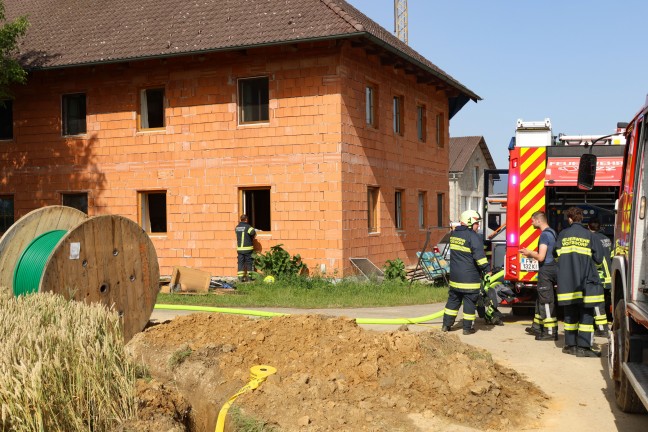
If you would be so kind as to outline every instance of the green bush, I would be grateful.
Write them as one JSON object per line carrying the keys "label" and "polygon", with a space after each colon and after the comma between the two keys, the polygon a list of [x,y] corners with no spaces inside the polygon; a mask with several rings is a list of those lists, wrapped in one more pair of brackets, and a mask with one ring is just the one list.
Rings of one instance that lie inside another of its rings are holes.
{"label": "green bush", "polygon": [[405,265],[403,261],[398,258],[394,260],[387,260],[384,267],[384,273],[387,280],[399,280],[403,282],[407,281],[406,276]]}
{"label": "green bush", "polygon": [[302,261],[299,254],[291,257],[289,253],[282,248],[282,243],[271,247],[269,252],[262,254],[254,253],[255,268],[265,275],[270,275],[278,277],[282,277],[300,275],[306,266]]}

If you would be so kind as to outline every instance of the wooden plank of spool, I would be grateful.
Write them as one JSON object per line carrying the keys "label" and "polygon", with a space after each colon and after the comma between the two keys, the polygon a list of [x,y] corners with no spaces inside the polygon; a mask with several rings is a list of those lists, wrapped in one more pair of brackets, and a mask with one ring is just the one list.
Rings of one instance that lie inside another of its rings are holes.
{"label": "wooden plank of spool", "polygon": [[[159,290],[159,267],[155,249],[150,239],[140,226],[129,219],[114,215],[105,215],[90,218],[71,229],[55,248],[46,264],[38,292],[52,291],[63,295],[68,298],[89,303],[101,303],[116,310],[122,318],[124,337],[126,341],[130,340],[135,334],[143,330],[150,318]],[[70,251],[73,243],[78,243],[80,247],[78,258],[71,258]]]}
{"label": "wooden plank of spool", "polygon": [[34,210],[21,218],[7,230],[0,240],[0,289],[8,289],[13,291],[13,278],[15,266],[23,250],[38,236],[46,232],[57,230],[69,230],[88,218],[86,214],[76,209],[65,206],[49,206]]}

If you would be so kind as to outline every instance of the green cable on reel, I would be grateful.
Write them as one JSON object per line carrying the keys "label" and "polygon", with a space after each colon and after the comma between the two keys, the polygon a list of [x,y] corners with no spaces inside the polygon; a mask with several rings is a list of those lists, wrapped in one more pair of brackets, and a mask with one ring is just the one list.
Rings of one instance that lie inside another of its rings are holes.
{"label": "green cable on reel", "polygon": [[61,230],[55,230],[44,233],[33,239],[29,245],[23,251],[14,269],[13,282],[13,288],[14,296],[27,295],[37,292],[38,290],[45,265],[53,250],[60,240],[69,231]]}

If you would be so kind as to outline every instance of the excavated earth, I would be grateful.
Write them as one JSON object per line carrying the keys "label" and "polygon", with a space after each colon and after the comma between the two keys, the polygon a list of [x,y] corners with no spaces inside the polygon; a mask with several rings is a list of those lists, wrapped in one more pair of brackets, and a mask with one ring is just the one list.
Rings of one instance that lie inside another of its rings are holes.
{"label": "excavated earth", "polygon": [[148,367],[151,377],[138,383],[139,410],[138,419],[127,426],[126,430],[143,431],[214,431],[219,408],[250,379],[250,367],[257,365],[270,365],[278,370],[256,390],[242,395],[234,402],[244,415],[253,417],[281,431],[400,431],[467,430],[511,431],[533,428],[538,424],[548,401],[548,396],[518,373],[494,362],[488,352],[464,344],[455,336],[432,330],[425,332],[408,332],[406,326],[395,332],[378,332],[362,329],[352,319],[305,315],[258,319],[220,314],[194,314],[150,327],[128,343],[127,349],[134,358]]}

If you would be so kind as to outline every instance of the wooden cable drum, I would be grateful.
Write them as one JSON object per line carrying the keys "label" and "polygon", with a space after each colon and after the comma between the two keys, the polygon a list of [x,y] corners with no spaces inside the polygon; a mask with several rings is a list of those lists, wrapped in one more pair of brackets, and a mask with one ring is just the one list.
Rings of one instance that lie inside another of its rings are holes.
{"label": "wooden cable drum", "polygon": [[[156,252],[150,239],[140,226],[129,219],[114,215],[105,215],[86,218],[67,230],[51,222],[45,207],[42,214],[54,226],[44,227],[36,237],[32,237],[16,259],[7,259],[7,263],[12,261],[16,264],[11,271],[13,279],[10,285],[15,295],[21,295],[33,292],[52,292],[60,294],[67,298],[88,303],[101,303],[114,309],[122,319],[124,338],[129,340],[144,328],[150,319],[159,289],[159,269]],[[62,216],[74,213],[67,210],[58,210]],[[13,238],[20,238],[21,234],[16,234]],[[5,254],[0,248],[0,256]],[[32,235],[37,232],[31,230]]]}

